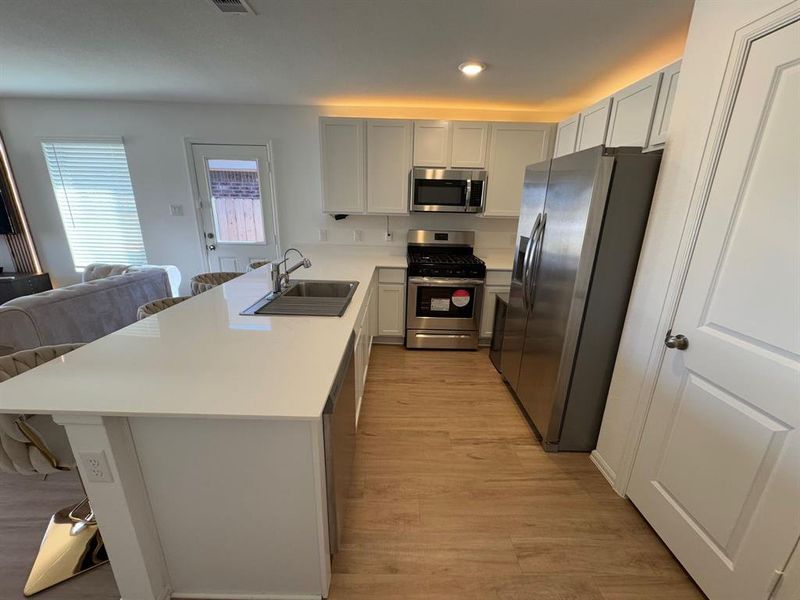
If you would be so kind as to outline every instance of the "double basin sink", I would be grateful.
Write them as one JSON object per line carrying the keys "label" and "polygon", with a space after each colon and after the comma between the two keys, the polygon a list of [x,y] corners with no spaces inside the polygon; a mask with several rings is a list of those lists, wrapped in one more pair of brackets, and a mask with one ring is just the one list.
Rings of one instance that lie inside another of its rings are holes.
{"label": "double basin sink", "polygon": [[335,281],[297,280],[289,283],[286,289],[279,293],[271,293],[263,297],[240,314],[245,315],[275,315],[298,316],[332,316],[341,317],[346,310],[358,286],[358,281]]}

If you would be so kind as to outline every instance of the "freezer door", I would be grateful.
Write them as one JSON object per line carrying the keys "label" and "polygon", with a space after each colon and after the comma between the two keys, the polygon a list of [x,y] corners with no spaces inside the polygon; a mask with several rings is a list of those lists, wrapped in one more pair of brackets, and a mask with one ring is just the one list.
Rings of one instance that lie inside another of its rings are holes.
{"label": "freezer door", "polygon": [[521,206],[514,265],[504,332],[501,363],[503,375],[513,389],[517,391],[525,331],[528,314],[528,307],[524,295],[527,267],[526,257],[530,257],[533,231],[537,217],[544,212],[544,203],[550,164],[550,160],[527,166],[523,189],[521,195]]}
{"label": "freezer door", "polygon": [[517,393],[523,406],[542,438],[546,448],[557,445],[564,406],[599,234],[614,161],[613,157],[603,155],[603,147],[598,147],[552,160],[546,195],[545,225],[541,239],[541,254],[535,270],[532,303],[525,332]]}

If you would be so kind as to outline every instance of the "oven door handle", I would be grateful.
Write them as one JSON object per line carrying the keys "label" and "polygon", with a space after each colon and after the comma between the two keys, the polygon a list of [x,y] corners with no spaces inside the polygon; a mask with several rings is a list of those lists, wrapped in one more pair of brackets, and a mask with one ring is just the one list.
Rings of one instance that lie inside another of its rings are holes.
{"label": "oven door handle", "polygon": [[407,281],[411,284],[419,286],[434,286],[438,287],[447,286],[459,286],[482,285],[485,283],[485,279],[469,278],[442,278],[420,277],[409,277]]}

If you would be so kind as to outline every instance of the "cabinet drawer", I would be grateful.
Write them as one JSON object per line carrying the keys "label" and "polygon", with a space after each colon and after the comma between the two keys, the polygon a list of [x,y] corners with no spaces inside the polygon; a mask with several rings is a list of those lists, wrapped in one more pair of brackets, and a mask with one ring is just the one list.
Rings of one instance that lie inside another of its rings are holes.
{"label": "cabinet drawer", "polygon": [[511,271],[493,271],[487,271],[486,276],[486,286],[510,286],[511,280]]}
{"label": "cabinet drawer", "polygon": [[405,269],[379,268],[379,283],[398,283],[405,284],[406,278]]}

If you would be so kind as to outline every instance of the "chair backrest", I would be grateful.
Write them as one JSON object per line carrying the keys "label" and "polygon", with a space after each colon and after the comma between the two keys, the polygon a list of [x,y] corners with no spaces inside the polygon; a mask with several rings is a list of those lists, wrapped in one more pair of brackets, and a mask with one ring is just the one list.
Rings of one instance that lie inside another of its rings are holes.
{"label": "chair backrest", "polygon": [[141,320],[149,316],[151,316],[178,304],[190,298],[189,296],[179,296],[175,297],[169,297],[156,300],[140,306],[137,312],[137,320]]}
{"label": "chair backrest", "polygon": [[[33,416],[0,414],[0,471],[12,473],[29,474],[46,474],[62,470],[68,470],[74,466],[74,459],[64,429],[55,423],[49,415],[37,415]],[[0,357],[0,385],[5,381],[76,349],[83,344],[64,344],[62,345],[41,347]]]}
{"label": "chair backrest", "polygon": [[163,270],[154,269],[114,276],[14,299],[0,307],[0,355],[42,346],[69,343],[90,342],[135,322],[139,306],[151,301],[171,295],[168,277]]}
{"label": "chair backrest", "polygon": [[236,272],[212,272],[208,273],[202,273],[194,276],[191,280],[191,291],[193,296],[202,293],[242,275],[244,273]]}

